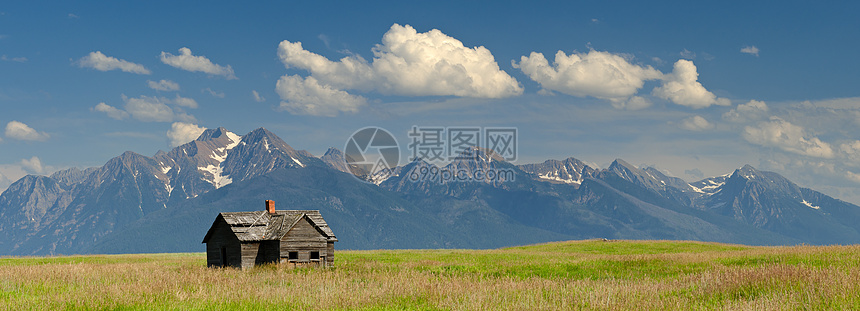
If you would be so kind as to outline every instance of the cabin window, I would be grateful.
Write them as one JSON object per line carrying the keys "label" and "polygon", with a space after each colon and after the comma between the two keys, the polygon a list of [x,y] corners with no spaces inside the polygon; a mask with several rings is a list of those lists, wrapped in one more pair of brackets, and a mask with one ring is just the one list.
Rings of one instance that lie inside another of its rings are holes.
{"label": "cabin window", "polygon": [[294,252],[289,252],[288,259],[291,260],[298,260],[298,252],[292,251]]}
{"label": "cabin window", "polygon": [[310,259],[313,260],[318,260],[320,259],[320,255],[318,251],[312,251],[310,254]]}

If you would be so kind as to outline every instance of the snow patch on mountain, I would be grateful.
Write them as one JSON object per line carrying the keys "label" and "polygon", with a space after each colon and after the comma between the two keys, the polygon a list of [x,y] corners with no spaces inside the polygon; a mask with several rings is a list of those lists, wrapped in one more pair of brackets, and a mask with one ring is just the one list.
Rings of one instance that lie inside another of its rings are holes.
{"label": "snow patch on mountain", "polygon": [[820,209],[820,206],[815,206],[805,200],[803,200],[800,202],[807,206],[813,209]]}
{"label": "snow patch on mountain", "polygon": [[724,185],[725,184],[724,180],[723,182],[716,182],[713,180],[708,180],[708,182],[709,184],[701,188],[705,190],[710,190],[718,188]]}
{"label": "snow patch on mountain", "polygon": [[291,157],[292,160],[297,164],[302,167],[304,167],[306,166],[299,161],[299,160],[294,157]]}
{"label": "snow patch on mountain", "polygon": [[229,131],[226,131],[226,136],[233,142],[226,147],[227,151],[228,150],[232,149],[238,145],[241,141],[241,136],[240,136]]}
{"label": "snow patch on mountain", "polygon": [[223,167],[219,166],[209,165],[206,167],[200,167],[197,169],[208,172],[213,175],[211,182],[217,189],[232,183],[232,179],[228,176],[223,175]]}
{"label": "snow patch on mountain", "polygon": [[709,196],[720,192],[720,188],[724,185],[726,180],[732,174],[726,174],[715,177],[709,178],[696,182],[688,184],[694,192],[704,194]]}
{"label": "snow patch on mountain", "polygon": [[378,171],[371,176],[370,181],[374,184],[378,186],[387,180],[395,176],[397,176],[397,174],[391,170],[387,169],[383,169]]}
{"label": "snow patch on mountain", "polygon": [[579,185],[582,183],[582,179],[564,178],[559,177],[559,173],[560,172],[557,171],[553,172],[549,172],[545,174],[538,174],[538,178],[545,180],[561,182],[569,184],[575,184]]}
{"label": "snow patch on mountain", "polygon": [[241,141],[241,136],[235,134],[226,130],[225,134],[230,141],[226,146],[214,150],[210,158],[214,160],[217,164],[213,165],[208,165],[205,167],[198,167],[198,170],[209,172],[212,176],[212,180],[208,180],[218,189],[232,183],[232,179],[227,175],[223,175],[223,164],[227,157],[228,157],[229,151],[238,146]]}

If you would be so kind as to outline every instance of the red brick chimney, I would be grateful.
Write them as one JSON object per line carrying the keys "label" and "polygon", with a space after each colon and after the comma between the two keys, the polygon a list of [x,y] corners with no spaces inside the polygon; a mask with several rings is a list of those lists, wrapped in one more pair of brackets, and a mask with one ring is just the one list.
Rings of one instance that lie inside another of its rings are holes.
{"label": "red brick chimney", "polygon": [[276,213],[275,206],[275,202],[272,200],[266,200],[265,203],[266,207],[266,211],[270,214],[274,214]]}

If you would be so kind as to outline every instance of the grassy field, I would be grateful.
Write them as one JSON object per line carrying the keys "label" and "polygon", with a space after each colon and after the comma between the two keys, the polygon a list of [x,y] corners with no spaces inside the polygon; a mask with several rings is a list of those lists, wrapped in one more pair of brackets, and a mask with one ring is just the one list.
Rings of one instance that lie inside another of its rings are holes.
{"label": "grassy field", "polygon": [[0,310],[90,309],[149,310],[155,309],[182,310],[196,309],[279,310],[357,309],[364,310],[454,310],[687,309],[827,309],[860,309],[860,246],[827,246],[761,247],[678,241],[599,241],[594,240],[543,244],[494,250],[406,250],[338,251],[333,269],[294,269],[273,265],[246,270],[206,268],[204,253],[0,258]]}

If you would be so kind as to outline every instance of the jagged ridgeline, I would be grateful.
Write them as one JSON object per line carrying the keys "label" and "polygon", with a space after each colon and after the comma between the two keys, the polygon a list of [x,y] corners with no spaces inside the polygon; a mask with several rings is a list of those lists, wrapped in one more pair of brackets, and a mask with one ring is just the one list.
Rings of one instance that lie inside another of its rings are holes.
{"label": "jagged ridgeline", "polygon": [[[678,239],[753,244],[843,244],[860,242],[860,207],[799,186],[775,173],[759,171],[748,165],[727,174],[690,183],[648,167],[638,168],[619,159],[603,170],[573,158],[516,166],[483,149],[476,149],[443,167],[418,160],[399,166],[373,184],[362,182],[350,175],[340,150],[332,148],[319,158],[303,150],[296,150],[263,127],[241,136],[222,128],[207,130],[196,140],[150,157],[127,151],[101,167],[60,171],[48,176],[25,176],[0,195],[0,255],[38,255],[51,254],[203,251],[201,239],[219,212],[262,210],[264,199],[274,199],[282,208],[320,210],[340,240],[338,247],[348,249],[401,248],[489,248],[559,240],[597,238],[626,239]],[[410,178],[424,172],[441,170],[468,172],[497,170],[511,173],[492,180],[472,179],[468,182]]]}

